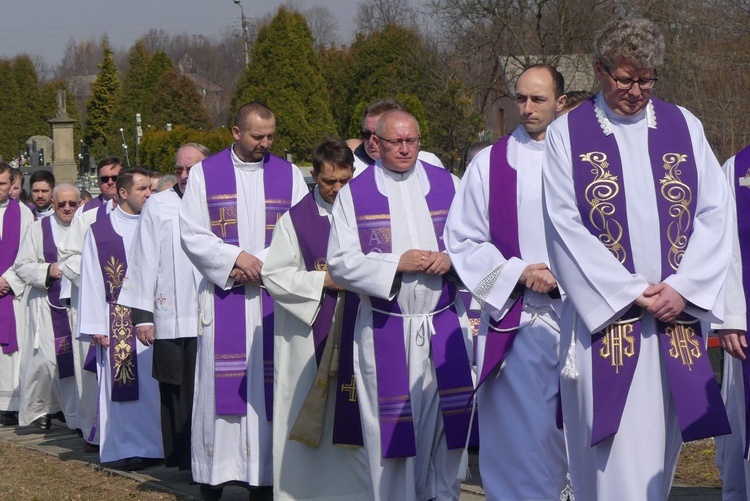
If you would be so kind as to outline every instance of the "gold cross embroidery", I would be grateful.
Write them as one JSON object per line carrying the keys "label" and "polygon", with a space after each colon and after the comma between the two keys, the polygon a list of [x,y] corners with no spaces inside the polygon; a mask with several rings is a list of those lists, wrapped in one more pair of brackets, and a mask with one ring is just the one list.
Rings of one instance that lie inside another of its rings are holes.
{"label": "gold cross embroidery", "polygon": [[357,391],[356,386],[356,382],[354,376],[352,376],[351,381],[349,385],[343,384],[341,386],[341,392],[349,392],[349,402],[357,402],[356,393]]}
{"label": "gold cross embroidery", "polygon": [[233,224],[237,224],[237,218],[227,218],[226,213],[226,208],[222,206],[219,210],[219,219],[210,222],[211,226],[219,226],[221,229],[221,234],[222,238],[226,238],[226,226]]}

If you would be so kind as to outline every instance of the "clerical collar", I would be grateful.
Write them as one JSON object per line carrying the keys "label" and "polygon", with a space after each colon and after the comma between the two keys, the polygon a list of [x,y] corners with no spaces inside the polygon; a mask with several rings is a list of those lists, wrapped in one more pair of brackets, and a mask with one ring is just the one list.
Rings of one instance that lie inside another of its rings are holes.
{"label": "clerical collar", "polygon": [[42,218],[50,216],[54,213],[54,210],[51,204],[46,210],[40,211],[39,210],[35,208],[34,210],[37,217],[38,218]]}
{"label": "clerical collar", "polygon": [[263,168],[263,160],[256,162],[246,162],[240,159],[236,154],[234,150],[234,142],[230,150],[233,163],[236,167],[245,170],[255,170]]}
{"label": "clerical collar", "polygon": [[180,199],[182,199],[184,195],[179,186],[179,183],[175,183],[172,188],[176,192]]}
{"label": "clerical collar", "polygon": [[384,175],[398,181],[409,179],[416,171],[416,162],[409,170],[402,172],[398,172],[392,171],[384,167],[381,160],[378,160],[376,163],[381,169]]}
{"label": "clerical collar", "polygon": [[119,205],[115,208],[114,212],[117,217],[130,222],[139,220],[140,214],[132,214],[125,212]]}
{"label": "clerical collar", "polygon": [[532,150],[543,151],[545,148],[545,140],[538,141],[533,139],[524,128],[521,124],[517,129],[518,133],[514,135],[515,139],[523,146]]}
{"label": "clerical collar", "polygon": [[645,118],[648,120],[647,124],[649,128],[657,128],[656,117],[652,101],[650,99],[644,110],[635,115],[628,117],[615,113],[607,104],[603,98],[601,91],[596,95],[594,106],[597,119],[605,135],[609,135],[614,132],[613,127],[614,124],[622,125],[633,124],[638,122]]}
{"label": "clerical collar", "polygon": [[333,205],[325,200],[323,198],[320,194],[317,186],[315,186],[313,191],[316,202],[318,206],[325,210],[326,214],[331,214]]}

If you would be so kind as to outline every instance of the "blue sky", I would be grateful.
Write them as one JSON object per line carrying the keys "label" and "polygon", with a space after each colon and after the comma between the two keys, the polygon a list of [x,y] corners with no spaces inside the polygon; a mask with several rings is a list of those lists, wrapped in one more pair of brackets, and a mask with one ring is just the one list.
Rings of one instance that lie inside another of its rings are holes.
{"label": "blue sky", "polygon": [[[128,48],[141,34],[152,28],[162,29],[173,34],[185,32],[191,34],[217,35],[229,29],[240,30],[240,8],[229,0],[2,0],[2,14],[3,22],[0,26],[0,57],[9,58],[22,53],[42,56],[49,64],[56,65],[61,60],[67,41],[95,38],[106,32],[112,46]],[[342,42],[349,42],[354,29],[354,21],[358,0],[294,0],[293,4],[303,10],[315,6],[325,6],[336,16],[338,23],[338,36]],[[246,18],[261,17],[276,11],[278,6],[287,2],[276,0],[241,0]]]}

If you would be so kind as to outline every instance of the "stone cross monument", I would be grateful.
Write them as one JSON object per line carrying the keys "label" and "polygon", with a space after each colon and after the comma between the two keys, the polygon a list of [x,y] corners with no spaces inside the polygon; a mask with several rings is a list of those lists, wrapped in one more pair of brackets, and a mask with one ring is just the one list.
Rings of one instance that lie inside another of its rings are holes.
{"label": "stone cross monument", "polygon": [[77,179],[78,173],[74,150],[74,129],[75,120],[68,115],[66,109],[66,92],[63,88],[57,91],[57,111],[56,116],[48,121],[52,127],[52,136],[54,144],[54,148],[52,165],[52,170],[57,183],[70,183],[75,184]]}

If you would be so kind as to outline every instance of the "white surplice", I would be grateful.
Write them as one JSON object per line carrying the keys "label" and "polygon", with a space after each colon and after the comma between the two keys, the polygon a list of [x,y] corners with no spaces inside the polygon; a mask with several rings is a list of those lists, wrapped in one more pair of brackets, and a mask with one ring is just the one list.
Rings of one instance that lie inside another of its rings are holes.
{"label": "white surplice", "polygon": [[[746,411],[742,361],[724,352],[722,387],[722,394],[727,410],[732,430],[732,434],[715,438],[717,448],[716,455],[716,462],[722,482],[722,498],[726,501],[745,501],[750,490],[750,461],[745,460],[744,455],[745,441],[747,432],[745,423]],[[732,224],[732,257],[727,278],[727,288],[724,319],[723,323],[712,325],[716,329],[735,329],[747,332],[747,316],[744,286],[742,282],[742,267],[737,220],[735,166],[735,156],[725,162],[723,169],[728,181],[730,193],[730,216]],[[743,197],[750,196],[749,192],[742,192]],[[750,190],[741,186],[740,190]]]}
{"label": "white surplice", "polygon": [[[1,276],[7,280],[14,296],[13,305],[16,324],[16,333],[18,344],[18,351],[6,355],[0,351],[0,411],[18,411],[20,404],[20,373],[21,353],[25,345],[25,339],[27,315],[27,301],[26,294],[27,286],[15,273],[12,264],[11,267],[3,272]],[[28,228],[34,223],[34,216],[30,209],[24,204],[19,204],[21,216],[20,239],[19,251]],[[0,235],[2,235],[4,217],[9,201],[0,204]]]}
{"label": "white surplice", "polygon": [[[367,295],[390,300],[399,259],[405,251],[412,249],[439,251],[438,244],[425,197],[430,192],[430,184],[421,161],[404,174],[387,171],[378,160],[375,175],[378,192],[387,196],[391,215],[392,253],[362,253],[351,191],[348,185],[338,193],[333,210],[333,220],[328,249],[329,272],[336,284],[363,295],[355,328],[354,349],[354,368],[363,428],[365,447],[373,499],[423,500],[428,499],[458,499],[460,485],[457,476],[462,450],[447,450],[434,367],[430,354],[428,319],[441,295],[442,277],[421,273],[403,274],[397,301],[404,315],[404,331],[417,455],[409,458],[382,458],[371,308]],[[468,322],[461,301],[456,303],[469,357],[471,352]],[[453,177],[454,186],[459,180]]]}
{"label": "white surplice", "polygon": [[[19,425],[26,426],[42,416],[62,411],[65,416],[67,427],[75,429],[78,396],[74,375],[61,379],[58,375],[54,335],[51,313],[53,306],[49,303],[47,284],[48,270],[50,266],[45,260],[42,224],[39,219],[28,230],[22,242],[14,267],[15,273],[28,287],[28,317],[25,336],[25,345],[22,350],[21,369],[20,375],[21,397],[19,415]],[[70,226],[59,223],[57,216],[52,215],[51,224],[53,240],[56,244],[63,238]],[[72,317],[68,319],[72,332],[73,326]]]}
{"label": "white surplice", "polygon": [[[114,341],[110,338],[109,350],[97,346],[97,372],[100,381],[98,399],[99,411],[97,423],[100,440],[100,462],[110,462],[132,457],[151,458],[163,458],[163,453],[160,420],[158,384],[152,377],[152,346],[146,347],[136,339],[139,399],[134,401],[115,402],[111,400],[112,382],[110,352]],[[99,258],[97,243],[90,228],[84,237],[84,247],[81,262],[79,323],[81,338],[90,341],[93,335],[110,335],[109,329],[110,325],[109,305],[105,297],[105,284]],[[139,216],[126,213],[118,207],[109,216],[115,231],[122,239],[127,259]]]}
{"label": "white surplice", "polygon": [[[213,292],[215,283],[225,290],[235,286],[229,275],[240,252],[244,250],[264,261],[266,257],[265,238],[265,198],[262,162],[254,163],[241,162],[232,151],[237,191],[237,216],[240,247],[225,243],[212,233],[206,199],[205,176],[202,163],[196,164],[191,170],[190,179],[181,204],[180,224],[183,249],[203,277],[199,290],[201,323],[199,329],[192,431],[192,478],[199,483],[215,485],[230,481],[241,481],[257,486],[272,485],[272,425],[266,419],[263,374],[262,318],[260,288],[250,285],[245,287],[245,311],[248,403],[246,416],[217,416],[215,410]],[[295,166],[293,170],[292,205],[299,201],[308,191],[301,173]]]}
{"label": "white surplice", "polygon": [[[312,331],[312,325],[317,316],[324,292],[325,271],[307,271],[291,217],[288,213],[280,218],[274,231],[274,236],[262,271],[264,283],[276,302],[274,314],[274,419],[273,424],[274,498],[278,500],[339,500],[364,501],[369,499],[369,482],[363,449],[332,444],[336,392],[328,392],[323,434],[320,443],[314,448],[288,438],[308,393],[315,380],[317,369]],[[315,198],[319,215],[330,219],[331,205],[322,199],[315,187]]]}
{"label": "white surplice", "polygon": [[[560,300],[552,300],[548,295],[526,290],[523,299],[524,309],[521,315],[519,330],[501,371],[491,374],[477,392],[480,442],[492,446],[479,448],[479,463],[483,487],[488,499],[519,500],[527,499],[557,501],[564,486],[567,464],[563,432],[556,425],[559,379],[558,361]],[[521,256],[508,259],[494,246],[490,232],[488,207],[490,196],[490,147],[479,152],[468,167],[452,205],[445,227],[445,245],[455,268],[464,283],[484,305],[484,314],[480,324],[477,355],[480,374],[488,330],[487,315],[498,321],[505,315],[513,302],[510,296],[526,266],[535,263],[548,263],[542,212],[542,165],[545,141],[534,141],[521,126],[509,137],[507,158],[517,177],[518,238]],[[490,331],[488,335],[503,335]]]}
{"label": "white surplice", "polygon": [[[96,373],[84,370],[83,367],[90,348],[91,343],[77,338],[80,331],[80,325],[78,321],[79,287],[81,264],[81,256],[84,244],[84,237],[91,224],[95,221],[98,213],[98,207],[84,212],[82,204],[76,212],[66,235],[58,244],[58,265],[65,278],[61,288],[61,298],[69,297],[71,306],[70,315],[72,316],[75,328],[73,332],[73,346],[76,386],[78,394],[78,401],[75,427],[82,430],[84,439],[95,444],[100,443],[97,429],[93,438],[89,440],[96,416],[98,397],[98,386]],[[109,214],[115,208],[115,200],[106,201],[106,213]]]}
{"label": "white surplice", "polygon": [[172,188],[152,195],[144,206],[129,255],[129,265],[118,300],[119,304],[154,313],[154,336],[157,340],[196,337],[198,322],[198,302],[197,285],[200,280],[200,275],[182,249],[180,241],[178,212],[181,199]]}
{"label": "white surplice", "polygon": [[[591,367],[591,335],[619,318],[649,285],[661,282],[661,239],[653,177],[647,142],[648,127],[670,127],[655,114],[651,105],[636,117],[627,118],[613,114],[599,94],[597,101],[601,130],[611,130],[617,139],[623,167],[622,185],[627,198],[627,218],[635,274],[631,274],[582,224],[573,183],[568,115],[560,117],[548,128],[546,153],[543,166],[544,214],[549,256],[553,272],[566,292],[561,324],[561,364],[575,334],[575,363],[579,374],[577,379],[563,378],[561,382],[563,412],[573,488],[578,501],[611,499],[614,494],[620,499],[660,500],[668,497],[681,445],[681,435],[659,351],[655,318],[646,312],[641,322],[642,338],[637,366],[617,434],[594,447],[590,446],[593,417]],[[695,157],[698,185],[693,232],[678,271],[664,279],[689,302],[685,312],[707,322],[718,321],[724,314],[724,282],[731,252],[726,181],[705,137],[701,123],[689,112],[680,108],[686,120]]]}

